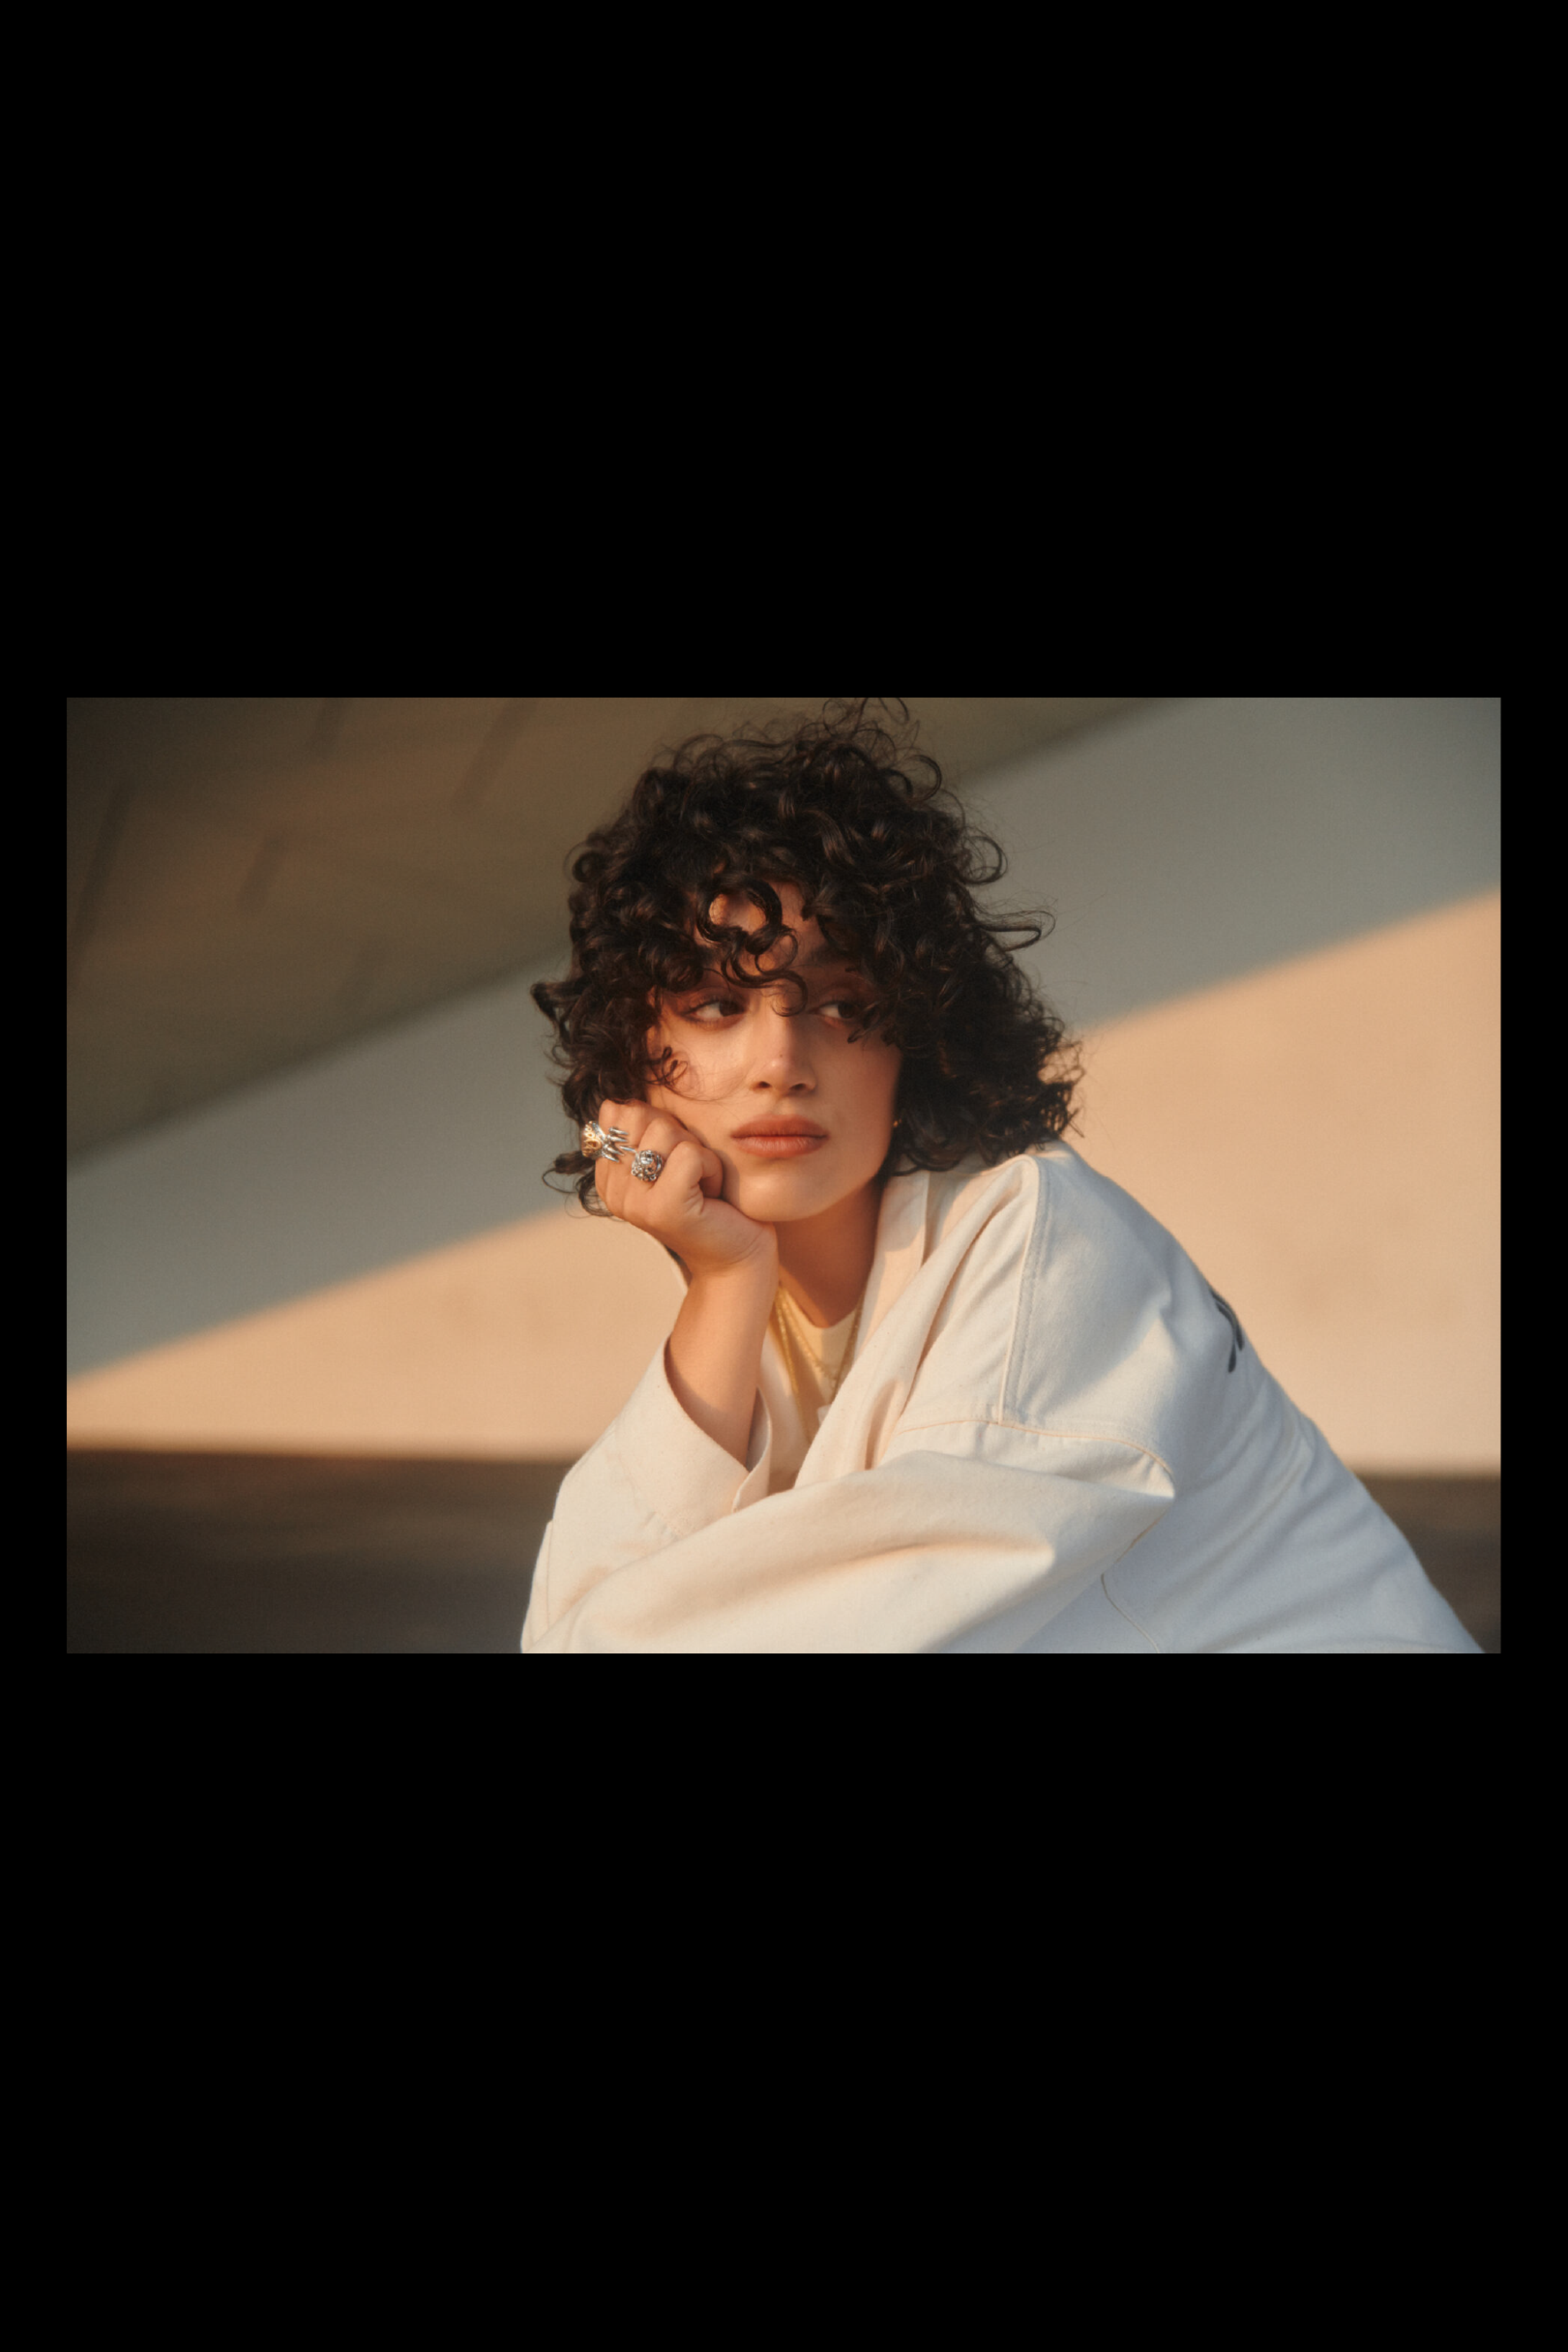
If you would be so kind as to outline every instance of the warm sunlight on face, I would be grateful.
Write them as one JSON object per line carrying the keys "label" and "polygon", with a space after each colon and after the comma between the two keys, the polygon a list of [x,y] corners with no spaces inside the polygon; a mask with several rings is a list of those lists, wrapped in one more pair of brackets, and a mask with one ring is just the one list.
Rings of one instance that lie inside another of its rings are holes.
{"label": "warm sunlight on face", "polygon": [[[824,938],[816,919],[804,920],[799,889],[780,884],[783,916],[798,940],[793,969],[807,985],[807,1010],[791,1014],[799,994],[794,988],[735,990],[716,977],[665,1000],[655,1042],[672,1048],[680,1064],[671,1087],[649,1087],[647,1103],[676,1117],[718,1155],[725,1168],[724,1196],[745,1214],[773,1224],[818,1216],[869,1185],[888,1155],[901,1055],[875,1032],[852,1044],[849,1036],[871,994],[868,982]],[[721,898],[714,903],[714,919],[756,929],[763,919],[756,906]]]}

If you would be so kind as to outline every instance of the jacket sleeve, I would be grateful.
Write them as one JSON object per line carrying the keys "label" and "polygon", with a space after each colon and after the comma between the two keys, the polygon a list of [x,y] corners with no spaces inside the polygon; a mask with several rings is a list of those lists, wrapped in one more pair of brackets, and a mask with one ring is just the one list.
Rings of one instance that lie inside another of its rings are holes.
{"label": "jacket sleeve", "polygon": [[771,1437],[765,1404],[759,1394],[745,1465],[739,1464],[692,1422],[672,1393],[662,1346],[624,1409],[563,1480],[538,1558],[521,1643],[524,1653],[542,1646],[543,1634],[600,1580],[652,1559],[715,1522],[724,1522],[767,1493]]}
{"label": "jacket sleeve", "polygon": [[1129,1448],[970,1423],[921,1431],[874,1467],[751,1501],[741,1528],[734,1516],[757,1473],[721,1455],[706,1465],[686,1441],[679,1451],[688,1476],[679,1497],[665,1495],[681,1526],[636,1486],[624,1456],[645,1424],[638,1414],[630,1431],[612,1430],[608,1452],[574,1494],[567,1479],[537,1577],[522,1647],[536,1653],[903,1653],[944,1650],[1014,1651],[1072,1602],[1159,1519],[1172,1498],[1163,1466]]}

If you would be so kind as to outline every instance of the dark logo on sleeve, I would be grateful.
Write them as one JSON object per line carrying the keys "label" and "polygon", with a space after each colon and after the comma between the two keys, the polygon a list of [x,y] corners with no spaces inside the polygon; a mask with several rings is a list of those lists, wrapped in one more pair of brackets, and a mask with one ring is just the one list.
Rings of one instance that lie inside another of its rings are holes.
{"label": "dark logo on sleeve", "polygon": [[1237,1317],[1228,1302],[1209,1286],[1212,1297],[1217,1308],[1229,1326],[1233,1336],[1226,1370],[1228,1373],[1235,1370],[1239,1352],[1245,1349],[1247,1343]]}

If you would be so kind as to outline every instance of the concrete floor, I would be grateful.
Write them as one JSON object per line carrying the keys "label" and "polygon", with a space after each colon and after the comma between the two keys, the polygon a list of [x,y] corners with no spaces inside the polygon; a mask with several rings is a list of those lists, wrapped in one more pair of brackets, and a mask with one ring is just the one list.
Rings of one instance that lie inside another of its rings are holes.
{"label": "concrete floor", "polygon": [[[68,1653],[81,1654],[516,1654],[535,1556],[565,1465],[74,1450],[68,1454]],[[1459,1479],[1367,1479],[1376,1500],[1405,1531],[1433,1580],[1487,1652],[1500,1651],[1500,1481]]]}

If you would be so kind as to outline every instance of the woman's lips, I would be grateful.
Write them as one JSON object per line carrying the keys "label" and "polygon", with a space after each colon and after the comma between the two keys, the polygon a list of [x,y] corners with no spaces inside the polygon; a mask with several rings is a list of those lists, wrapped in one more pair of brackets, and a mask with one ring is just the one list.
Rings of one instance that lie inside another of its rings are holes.
{"label": "woman's lips", "polygon": [[805,1156],[820,1149],[828,1139],[826,1134],[799,1132],[760,1132],[735,1136],[731,1139],[732,1149],[748,1155],[773,1160]]}

